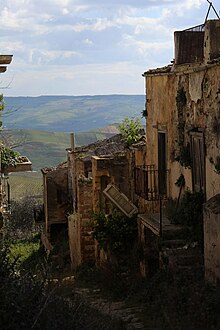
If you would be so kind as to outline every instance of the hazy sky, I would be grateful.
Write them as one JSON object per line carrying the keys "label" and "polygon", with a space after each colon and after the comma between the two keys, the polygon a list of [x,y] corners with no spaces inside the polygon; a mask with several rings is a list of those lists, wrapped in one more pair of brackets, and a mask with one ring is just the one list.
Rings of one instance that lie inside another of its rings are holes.
{"label": "hazy sky", "polygon": [[[9,88],[3,90],[4,96],[14,96],[63,95],[128,94],[144,94],[144,80],[141,74],[148,69],[162,66],[170,63],[173,58],[173,32],[203,23],[209,6],[207,0],[107,0],[0,0],[0,54],[13,54],[13,61],[8,67],[7,72],[1,75],[1,86],[5,87],[9,84]],[[212,1],[218,11],[220,10],[218,0]],[[209,18],[216,17],[212,14]]]}

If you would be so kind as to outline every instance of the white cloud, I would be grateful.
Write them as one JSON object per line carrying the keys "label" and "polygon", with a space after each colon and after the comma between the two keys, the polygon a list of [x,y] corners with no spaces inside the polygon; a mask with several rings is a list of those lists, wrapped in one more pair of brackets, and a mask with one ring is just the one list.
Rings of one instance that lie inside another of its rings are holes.
{"label": "white cloud", "polygon": [[90,39],[86,38],[87,39],[83,40],[84,43],[88,45],[93,45],[94,44]]}
{"label": "white cloud", "polygon": [[144,88],[141,73],[146,70],[146,66],[151,67],[162,65],[170,62],[173,50],[173,31],[195,25],[203,22],[209,5],[206,0],[114,0],[108,1],[94,0],[2,0],[0,4],[0,19],[1,29],[0,48],[2,53],[15,54],[6,74],[15,76],[10,93],[31,95],[48,94],[65,94],[65,92],[76,94],[86,94],[91,89],[93,94],[129,92],[142,93]]}

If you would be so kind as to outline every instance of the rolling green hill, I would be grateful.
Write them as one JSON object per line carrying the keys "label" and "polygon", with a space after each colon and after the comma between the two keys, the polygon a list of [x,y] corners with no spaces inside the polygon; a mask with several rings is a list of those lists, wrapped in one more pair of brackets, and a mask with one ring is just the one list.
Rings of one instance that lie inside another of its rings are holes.
{"label": "rolling green hill", "polygon": [[4,126],[8,128],[19,129],[43,130],[53,132],[85,132],[95,128],[107,126],[116,122],[120,122],[126,117],[141,117],[141,113],[145,106],[145,95],[98,95],[96,96],[50,96],[28,97],[5,97],[6,106],[4,111],[3,118]]}
{"label": "rolling green hill", "polygon": [[113,123],[119,123],[126,117],[141,117],[141,113],[144,108],[145,100],[145,95],[103,95],[101,96],[50,96],[28,97],[5,97],[6,106],[3,115],[3,124],[5,128],[2,134],[13,145],[17,145],[16,149],[20,154],[28,157],[32,162],[33,168],[37,173],[32,172],[22,173],[10,174],[10,179],[12,198],[16,199],[22,197],[22,194],[37,195],[41,195],[42,191],[42,179],[40,169],[44,167],[49,167],[54,166],[66,160],[67,155],[66,150],[70,145],[70,134],[66,132],[75,132],[75,142],[77,146],[89,144],[101,139],[107,138],[118,133],[117,126]]}
{"label": "rolling green hill", "polygon": [[28,196],[33,196],[37,197],[41,200],[42,200],[43,188],[43,183],[42,176],[41,172],[26,172],[22,173],[12,173],[9,175],[10,189],[11,200],[18,200],[23,197]]}
{"label": "rolling green hill", "polygon": [[[18,129],[20,130],[13,129],[8,130],[4,130],[2,133],[7,141],[10,141],[11,144],[20,145],[14,149],[20,152],[20,154],[28,157],[32,162],[33,166],[33,170],[38,170],[44,167],[54,166],[66,160],[67,156],[66,150],[70,145],[70,134],[61,132],[52,132]],[[97,129],[92,132],[81,132],[75,133],[75,142],[76,146],[86,145],[97,141],[103,139],[107,138],[118,132],[116,126],[110,126],[101,129]]]}

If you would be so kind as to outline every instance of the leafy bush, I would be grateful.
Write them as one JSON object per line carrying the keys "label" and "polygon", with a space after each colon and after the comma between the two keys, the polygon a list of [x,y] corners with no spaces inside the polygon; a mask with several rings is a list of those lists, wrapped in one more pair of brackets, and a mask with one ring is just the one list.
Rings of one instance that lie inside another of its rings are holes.
{"label": "leafy bush", "polygon": [[11,201],[11,216],[9,220],[5,225],[4,232],[5,230],[5,235],[6,237],[10,237],[10,236],[19,238],[31,236],[35,231],[34,210],[34,209],[40,211],[37,213],[40,213],[41,208],[42,210],[42,206],[40,203],[38,199],[33,196],[26,196],[20,200],[16,201],[14,200]]}
{"label": "leafy bush", "polygon": [[[113,321],[110,317],[105,316],[88,306],[84,300],[77,295],[71,289],[71,298],[65,298],[60,292],[60,288],[55,285],[48,285],[45,271],[43,271],[41,277],[37,277],[33,273],[23,269],[20,272],[20,267],[24,267],[16,260],[12,260],[9,256],[7,248],[0,251],[0,299],[1,303],[0,308],[0,328],[6,330],[11,330],[18,329],[22,330],[33,329],[35,330],[40,329],[48,330],[52,329],[57,330],[63,329],[68,330],[110,330],[123,329],[121,322]],[[39,259],[35,260],[35,264],[39,264]]]}
{"label": "leafy bush", "polygon": [[19,153],[15,151],[8,147],[4,146],[1,149],[1,169],[3,170],[7,168],[7,167],[11,165],[11,166],[15,166],[16,164],[16,160],[19,155]]}
{"label": "leafy bush", "polygon": [[179,162],[183,167],[188,168],[190,169],[192,166],[192,160],[190,150],[190,145],[189,143],[185,146],[181,146],[179,155],[174,159]]}
{"label": "leafy bush", "polygon": [[141,122],[139,118],[130,118],[126,117],[119,125],[119,130],[122,135],[122,137],[125,141],[126,145],[129,146],[138,141],[139,139],[140,141],[141,136],[140,132],[142,128]]}
{"label": "leafy bush", "polygon": [[107,216],[102,213],[94,213],[92,216],[94,220],[93,236],[98,242],[101,248],[103,248],[106,252],[109,248],[113,254],[129,253],[137,237],[137,222],[135,217],[129,218],[125,216],[120,213],[115,211],[111,214]]}

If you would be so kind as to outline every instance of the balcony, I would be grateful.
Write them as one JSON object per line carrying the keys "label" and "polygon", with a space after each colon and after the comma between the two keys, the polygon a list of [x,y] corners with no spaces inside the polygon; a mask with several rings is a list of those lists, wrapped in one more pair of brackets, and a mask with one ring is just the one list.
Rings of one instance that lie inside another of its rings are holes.
{"label": "balcony", "polygon": [[155,169],[155,165],[145,165],[147,166],[140,167],[136,167],[135,170],[135,193],[145,199],[145,200],[152,201],[160,200],[161,198],[166,199],[169,197],[169,189],[168,191],[169,183],[169,170],[161,170]]}

